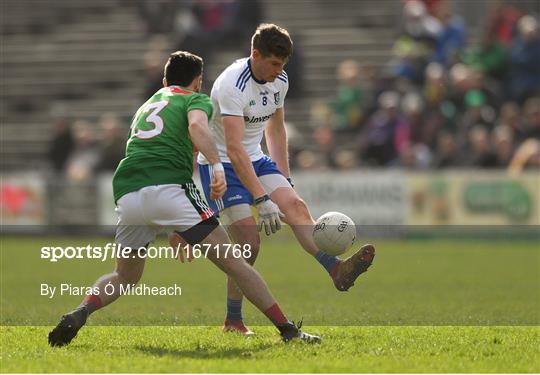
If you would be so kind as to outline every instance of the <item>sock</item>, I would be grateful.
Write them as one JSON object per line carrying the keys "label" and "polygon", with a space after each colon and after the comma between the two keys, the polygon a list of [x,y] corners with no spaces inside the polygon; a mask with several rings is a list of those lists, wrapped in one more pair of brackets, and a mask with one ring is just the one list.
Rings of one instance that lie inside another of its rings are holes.
{"label": "sock", "polygon": [[229,320],[233,320],[237,321],[239,320],[243,320],[242,315],[242,299],[239,300],[235,300],[227,298],[227,312],[226,319]]}
{"label": "sock", "polygon": [[274,325],[279,326],[288,323],[288,320],[283,313],[277,303],[271,306],[271,307],[264,311],[264,314],[272,321]]}
{"label": "sock", "polygon": [[315,257],[320,264],[324,267],[329,274],[331,274],[335,267],[340,261],[337,257],[329,255],[321,251],[319,251],[316,255]]}
{"label": "sock", "polygon": [[87,295],[82,302],[80,306],[85,306],[87,309],[89,314],[90,314],[99,309],[102,307],[102,302],[99,296],[97,295]]}

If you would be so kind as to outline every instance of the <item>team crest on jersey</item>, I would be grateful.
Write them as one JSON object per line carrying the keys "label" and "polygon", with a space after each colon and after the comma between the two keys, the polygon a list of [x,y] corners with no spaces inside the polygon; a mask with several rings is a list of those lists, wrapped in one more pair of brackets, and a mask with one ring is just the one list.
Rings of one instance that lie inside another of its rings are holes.
{"label": "team crest on jersey", "polygon": [[249,106],[254,106],[256,104],[255,100],[251,100],[249,103]]}
{"label": "team crest on jersey", "polygon": [[275,93],[274,94],[274,101],[277,106],[280,100],[280,93],[279,91]]}

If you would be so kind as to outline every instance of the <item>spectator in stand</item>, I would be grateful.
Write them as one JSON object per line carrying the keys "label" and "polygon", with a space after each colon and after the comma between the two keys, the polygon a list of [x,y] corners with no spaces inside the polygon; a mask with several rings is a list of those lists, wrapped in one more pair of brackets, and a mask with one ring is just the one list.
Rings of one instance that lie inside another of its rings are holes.
{"label": "spectator in stand", "polygon": [[487,130],[484,126],[479,125],[471,128],[468,134],[468,143],[467,156],[465,161],[465,165],[470,167],[489,168],[497,167],[497,160],[490,143],[489,134]]}
{"label": "spectator in stand", "polygon": [[477,70],[493,78],[501,81],[505,79],[508,67],[508,54],[506,49],[502,43],[498,41],[493,30],[488,30],[484,34],[481,43],[472,47],[464,53],[463,59],[465,63],[475,70]]}
{"label": "spectator in stand", "polygon": [[443,2],[438,5],[436,9],[436,14],[441,23],[442,27],[440,32],[437,36],[434,53],[431,60],[437,62],[446,66],[450,66],[457,62],[459,54],[465,45],[466,39],[466,27],[464,21],[461,16],[455,15],[452,14],[449,8],[449,3]]}
{"label": "spectator in stand", "polygon": [[521,110],[519,106],[516,102],[510,101],[504,103],[501,107],[498,119],[497,120],[497,126],[501,126],[508,127],[512,133],[512,137],[516,142],[520,142],[524,140],[525,136],[523,126],[523,121],[521,117]]}
{"label": "spectator in stand", "polygon": [[453,102],[447,99],[448,91],[447,76],[443,66],[437,63],[430,63],[426,68],[426,77],[423,92],[426,103],[426,109],[424,110],[423,137],[423,142],[433,150],[439,142],[438,137],[438,133],[443,129],[454,134],[456,133],[457,129],[456,123],[457,119],[457,110]]}
{"label": "spectator in stand", "polygon": [[512,43],[510,51],[510,59],[509,90],[513,99],[523,103],[527,98],[536,94],[540,94],[540,35],[538,22],[533,16],[528,15],[521,17],[518,23],[518,29],[519,33]]}
{"label": "spectator in stand", "polygon": [[360,83],[360,66],[355,60],[347,59],[340,63],[337,70],[337,76],[339,83],[339,87],[336,96],[330,101],[329,106],[331,113],[331,118],[330,120],[332,128],[335,132],[350,134],[359,128],[363,117],[363,105],[364,91]]}
{"label": "spectator in stand", "polygon": [[410,0],[405,3],[403,10],[404,17],[403,18],[403,33],[417,41],[425,41],[431,43],[436,42],[442,30],[442,26],[439,20],[431,15],[422,1],[416,0]]}
{"label": "spectator in stand", "polygon": [[492,137],[492,143],[494,148],[496,160],[496,167],[507,167],[512,159],[514,151],[514,143],[513,132],[511,128],[507,126],[503,125],[499,125],[493,130]]}
{"label": "spectator in stand", "polygon": [[513,6],[502,1],[494,1],[488,3],[493,6],[488,16],[487,28],[494,37],[496,41],[500,43],[505,47],[509,47],[514,37],[514,32],[517,22],[522,15],[522,13]]}
{"label": "spectator in stand", "polygon": [[168,45],[166,37],[162,35],[155,35],[150,38],[147,51],[144,55],[144,70],[146,78],[146,84],[143,96],[144,100],[152,96],[156,92],[163,87],[162,78],[163,80],[163,71],[164,61],[167,61],[168,55],[167,51],[168,49]]}
{"label": "spectator in stand", "polygon": [[393,63],[394,67],[394,72],[397,77],[404,77],[416,83],[421,83],[425,66],[432,55],[435,48],[436,42],[442,32],[442,27],[439,20],[429,14],[424,3],[418,0],[410,0],[405,3],[403,10],[403,20],[402,29],[399,37],[393,47],[393,52],[395,59]]}
{"label": "spectator in stand", "polygon": [[64,117],[59,117],[56,121],[53,126],[54,135],[49,150],[49,158],[52,164],[52,166],[55,172],[63,172],[67,162],[74,148],[74,140],[70,124]]}
{"label": "spectator in stand", "polygon": [[140,16],[144,22],[145,28],[148,35],[159,34],[167,34],[173,30],[175,19],[180,6],[182,2],[175,0],[138,0],[137,4]]}
{"label": "spectator in stand", "polygon": [[239,41],[247,39],[262,20],[262,9],[258,0],[195,0],[192,4],[191,11],[195,18],[196,24],[187,33],[183,39],[179,42],[178,49],[189,51],[205,58],[205,64],[208,66],[212,57],[212,53],[219,48],[225,48],[236,47]]}
{"label": "spectator in stand", "polygon": [[73,152],[67,162],[66,170],[68,179],[73,182],[85,182],[90,180],[94,173],[95,168],[99,160],[99,148],[98,148],[93,135],[96,131],[93,131],[94,125],[87,121],[83,120],[78,120],[74,123],[75,145]]}
{"label": "spectator in stand", "polygon": [[457,167],[460,163],[460,155],[458,146],[453,134],[447,131],[443,131],[438,135],[437,142],[436,153],[432,164],[434,168],[438,169],[445,168]]}
{"label": "spectator in stand", "polygon": [[418,94],[414,92],[408,92],[403,98],[401,104],[403,124],[396,128],[395,141],[396,149],[399,155],[400,165],[410,169],[422,169],[426,168],[431,164],[432,154],[428,146],[434,136],[424,125],[424,103],[422,97]]}
{"label": "spectator in stand", "polygon": [[398,93],[392,91],[388,91],[381,94],[378,100],[380,109],[370,117],[365,128],[360,134],[360,145],[359,150],[361,154],[361,159],[366,161],[368,164],[378,166],[389,165],[398,158],[398,147],[406,144],[403,139],[399,139],[396,135],[406,133],[405,129],[408,125],[400,115],[399,110],[400,97]]}
{"label": "spectator in stand", "polygon": [[401,106],[404,119],[407,126],[404,126],[400,129],[401,133],[396,135],[401,139],[400,143],[405,148],[405,144],[415,145],[418,144],[422,144],[427,145],[431,143],[433,135],[435,134],[427,133],[424,124],[424,103],[420,95],[414,92],[409,92],[403,97]]}
{"label": "spectator in stand", "polygon": [[[465,144],[468,138],[470,142],[470,132],[473,127],[483,127],[487,132],[491,132],[495,121],[496,114],[493,108],[487,104],[486,96],[482,91],[474,89],[467,92],[464,99],[466,107],[465,113],[464,114],[459,122],[458,129],[458,140],[461,144]],[[474,133],[478,140],[480,136],[478,131]]]}
{"label": "spectator in stand", "polygon": [[[334,132],[330,124],[330,119],[331,115],[327,103],[320,101],[315,101],[311,107],[310,112],[310,122],[314,128],[312,135],[312,140],[315,142],[316,149],[312,150],[322,157],[321,163],[327,166],[334,166],[333,161],[333,154],[336,146],[336,142]],[[309,156],[304,159],[310,160]]]}
{"label": "spectator in stand", "polygon": [[401,151],[398,165],[407,169],[415,170],[416,169],[425,169],[429,167],[432,162],[432,154],[428,147],[424,144],[418,143],[419,144],[408,145]]}
{"label": "spectator in stand", "polygon": [[524,121],[523,132],[524,138],[531,138],[535,139],[540,140],[540,97],[534,97],[528,99],[525,103],[523,109]]}
{"label": "spectator in stand", "polygon": [[96,167],[96,171],[104,171],[111,172],[115,171],[119,163],[125,156],[125,146],[127,131],[122,125],[117,115],[112,113],[108,113],[101,116],[99,124],[101,129],[101,140],[99,160]]}

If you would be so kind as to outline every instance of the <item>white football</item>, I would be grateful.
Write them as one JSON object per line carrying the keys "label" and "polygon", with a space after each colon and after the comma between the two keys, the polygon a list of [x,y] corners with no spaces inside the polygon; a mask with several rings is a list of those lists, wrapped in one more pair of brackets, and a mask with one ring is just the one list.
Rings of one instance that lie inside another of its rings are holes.
{"label": "white football", "polygon": [[330,255],[336,256],[344,253],[354,244],[356,237],[356,228],[352,219],[342,213],[336,212],[327,212],[317,219],[313,232],[313,239],[319,250],[320,250]]}

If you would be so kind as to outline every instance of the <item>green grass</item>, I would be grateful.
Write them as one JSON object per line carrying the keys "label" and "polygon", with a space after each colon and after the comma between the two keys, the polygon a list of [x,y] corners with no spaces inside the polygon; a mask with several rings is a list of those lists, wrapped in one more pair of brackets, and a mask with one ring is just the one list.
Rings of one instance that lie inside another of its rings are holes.
{"label": "green grass", "polygon": [[[178,283],[182,288],[182,296],[154,297],[127,296],[95,314],[70,347],[53,350],[46,345],[46,334],[62,314],[78,304],[82,297],[65,295],[51,299],[39,295],[40,283],[58,284],[64,282],[78,286],[91,285],[98,276],[113,269],[113,261],[81,260],[65,260],[54,264],[40,258],[40,247],[48,245],[105,245],[111,238],[55,237],[3,237],[1,245],[1,372],[330,372],[539,372],[540,272],[540,248],[536,242],[523,240],[474,240],[470,239],[376,240],[377,254],[374,265],[348,293],[338,293],[322,268],[299,248],[287,231],[276,237],[263,240],[263,247],[256,265],[289,317],[295,320],[303,317],[307,329],[323,336],[324,344],[313,346],[297,344],[283,345],[271,327],[256,327],[257,337],[250,339],[222,334],[219,328],[224,316],[225,278],[209,261],[199,260],[186,265],[170,260],[148,260],[142,282],[160,287]],[[249,325],[267,326],[266,318],[246,302],[244,316]]]}
{"label": "green grass", "polygon": [[317,345],[298,343],[282,344],[271,327],[256,327],[257,336],[248,339],[235,335],[221,333],[218,327],[88,327],[82,331],[71,346],[58,349],[48,348],[45,342],[47,327],[2,327],[2,372],[208,372],[212,373],[229,372],[420,372],[540,372],[538,355],[539,329],[529,327],[310,327],[310,330],[324,335],[324,343]]}

